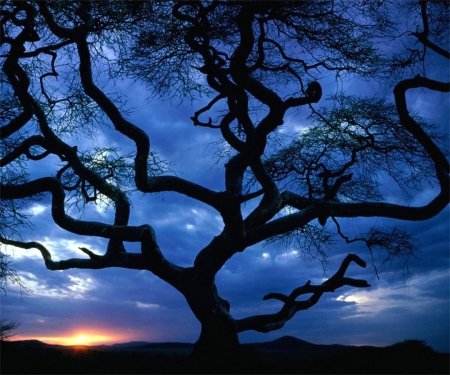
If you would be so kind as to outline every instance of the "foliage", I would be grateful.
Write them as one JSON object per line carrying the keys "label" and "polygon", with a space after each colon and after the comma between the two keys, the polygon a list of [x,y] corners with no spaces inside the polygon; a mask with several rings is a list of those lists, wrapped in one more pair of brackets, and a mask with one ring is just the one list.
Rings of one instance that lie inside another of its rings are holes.
{"label": "foliage", "polygon": [[2,319],[1,321],[0,319],[0,339],[1,341],[5,341],[13,337],[16,333],[12,331],[15,331],[20,325],[20,323],[14,322],[8,322]]}
{"label": "foliage", "polygon": [[[19,286],[21,295],[29,292],[28,288],[24,284],[22,280],[15,270],[10,266],[11,261],[9,260],[7,255],[0,250],[0,288],[6,295],[7,291],[7,286],[8,282],[15,284]],[[20,326],[20,323],[13,321],[8,321],[0,318],[0,340],[4,341],[12,337],[17,333],[13,332]]]}
{"label": "foliage", "polygon": [[11,262],[12,261],[8,259],[8,255],[1,251],[0,252],[0,288],[6,295],[7,291],[8,282],[14,285],[17,285],[20,289],[21,294],[25,293],[25,294],[29,292],[28,288],[24,284],[22,280],[15,270],[10,266]]}

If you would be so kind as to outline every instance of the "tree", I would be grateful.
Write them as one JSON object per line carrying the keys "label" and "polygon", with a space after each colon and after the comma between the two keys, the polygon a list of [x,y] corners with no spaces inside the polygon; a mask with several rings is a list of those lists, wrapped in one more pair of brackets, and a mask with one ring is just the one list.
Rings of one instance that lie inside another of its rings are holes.
{"label": "tree", "polygon": [[2,319],[0,321],[0,341],[5,341],[14,336],[15,334],[14,330],[15,331],[20,325],[20,323],[13,321],[8,322]]}
{"label": "tree", "polygon": [[[7,286],[8,282],[18,285],[20,290],[21,295],[29,291],[18,274],[10,265],[11,262],[6,254],[0,251],[0,290],[4,291],[5,296],[7,292]],[[15,331],[20,325],[20,323],[13,321],[8,321],[0,318],[0,340],[7,340],[15,335]]]}
{"label": "tree", "polygon": [[[449,164],[445,154],[445,138],[440,129],[413,115],[407,106],[406,92],[421,88],[425,93],[449,93],[448,77],[429,75],[428,59],[447,59],[449,4],[429,2],[399,4],[395,2],[345,1],[290,2],[213,1],[133,2],[4,1],[2,17],[2,84],[6,87],[2,95],[2,172],[1,189],[2,215],[1,242],[25,249],[38,248],[49,270],[118,267],[149,271],[176,288],[185,298],[202,327],[192,358],[193,362],[208,358],[213,369],[222,369],[240,355],[238,333],[248,330],[266,332],[280,328],[298,312],[314,306],[324,294],[344,286],[369,287],[368,282],[345,275],[352,261],[363,268],[367,263],[354,253],[345,258],[336,273],[321,285],[304,284],[287,295],[271,292],[263,298],[282,301],[279,312],[236,320],[230,314],[230,304],[220,296],[214,277],[232,256],[264,241],[296,241],[314,257],[326,257],[323,247],[336,235],[347,242],[362,241],[372,255],[381,248],[387,250],[384,260],[407,259],[415,254],[413,238],[400,227],[375,227],[352,238],[345,228],[346,219],[379,217],[403,220],[427,220],[437,215],[449,202]],[[173,174],[169,165],[150,150],[151,134],[126,119],[121,98],[101,88],[107,79],[116,80],[124,76],[148,83],[154,98],[169,97],[209,100],[190,117],[195,126],[215,129],[222,141],[221,156],[225,158],[224,191],[216,191]],[[218,211],[224,227],[197,255],[192,266],[183,268],[166,259],[150,222],[130,226],[131,198],[135,193],[152,194],[174,191]],[[26,204],[36,198],[50,205],[54,222],[67,232],[109,240],[102,256],[80,246],[87,258],[53,261],[49,250],[41,243],[20,240],[19,224],[27,225]],[[318,109],[315,104],[324,101],[321,81],[330,76],[376,82],[394,92],[394,102],[382,97],[350,96],[340,92],[328,99],[332,104]],[[408,197],[433,185],[438,187],[432,200],[420,206],[389,202],[379,190],[379,176],[390,175]],[[308,127],[288,143],[278,132],[290,115],[301,110],[310,112]],[[98,201],[111,206],[115,212],[112,223],[74,218],[73,207],[82,211]],[[120,136],[133,142],[134,151],[129,154],[115,147],[100,147],[95,140],[112,125]],[[34,161],[57,160],[53,174],[33,178],[27,174]],[[411,32],[398,25],[395,15],[409,11]],[[127,251],[128,243],[140,243],[140,254]],[[312,295],[303,301],[296,300],[302,295]]]}

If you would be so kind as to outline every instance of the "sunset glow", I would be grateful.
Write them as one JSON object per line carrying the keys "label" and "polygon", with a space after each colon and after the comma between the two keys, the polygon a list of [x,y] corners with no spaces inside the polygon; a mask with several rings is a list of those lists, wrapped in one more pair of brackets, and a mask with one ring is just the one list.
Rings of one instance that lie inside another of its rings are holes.
{"label": "sunset glow", "polygon": [[121,337],[101,334],[95,333],[90,333],[83,331],[70,336],[64,336],[42,337],[16,337],[16,339],[24,340],[29,339],[36,339],[45,343],[55,345],[63,345],[67,346],[80,345],[85,345],[89,346],[96,345],[108,345],[113,344],[126,339],[127,338]]}

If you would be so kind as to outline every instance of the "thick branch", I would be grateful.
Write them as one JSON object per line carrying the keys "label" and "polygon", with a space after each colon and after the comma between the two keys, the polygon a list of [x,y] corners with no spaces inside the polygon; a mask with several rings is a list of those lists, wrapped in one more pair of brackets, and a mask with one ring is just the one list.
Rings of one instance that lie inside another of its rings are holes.
{"label": "thick branch", "polygon": [[0,184],[0,189],[3,199],[20,199],[47,192],[52,193],[52,217],[55,223],[64,229],[75,234],[91,236],[96,236],[104,238],[115,239],[132,242],[136,242],[140,241],[140,227],[121,225],[112,225],[96,222],[76,220],[66,214],[64,208],[64,203],[65,195],[63,187],[59,180],[55,178],[47,177],[34,180],[23,184],[15,185],[8,185]]}
{"label": "thick branch", "polygon": [[32,107],[28,105],[29,106],[24,106],[24,110],[18,116],[13,119],[6,125],[0,127],[0,139],[7,139],[11,135],[21,129],[27,122],[31,120],[33,113]]}
{"label": "thick branch", "polygon": [[317,103],[321,99],[322,95],[322,90],[321,85],[316,81],[312,81],[308,86],[306,92],[307,96],[303,97],[299,97],[295,98],[296,97],[289,98],[284,101],[284,105],[286,109],[289,108],[308,104]]}
{"label": "thick branch", "polygon": [[257,207],[249,214],[245,220],[245,226],[247,229],[252,228],[267,222],[277,214],[283,206],[283,200],[278,188],[264,166],[262,162],[259,160],[251,164],[252,171],[263,188],[264,194],[263,198]]}
{"label": "thick branch", "polygon": [[78,247],[82,252],[88,255],[90,259],[73,258],[59,261],[53,261],[49,250],[43,244],[36,242],[27,242],[10,240],[0,235],[0,243],[13,246],[24,249],[36,249],[40,251],[48,270],[63,270],[75,268],[84,269],[99,269],[115,267],[143,270],[145,269],[150,271],[176,288],[183,292],[185,284],[184,280],[185,274],[184,269],[173,264],[165,259],[159,249],[153,229],[149,226],[145,226],[139,227],[139,232],[142,254],[137,254],[124,252],[111,255],[107,251],[106,255],[97,255],[90,250],[83,247]]}
{"label": "thick branch", "polygon": [[450,170],[449,164],[444,154],[429,136],[409,114],[406,99],[406,91],[410,89],[423,87],[434,91],[445,92],[450,92],[450,83],[446,82],[440,82],[423,77],[417,76],[414,78],[404,80],[397,84],[394,90],[395,101],[400,120],[402,124],[417,140],[424,148],[430,156],[434,162],[436,167],[437,177],[441,185],[448,186],[448,174]]}
{"label": "thick branch", "polygon": [[[18,38],[14,42],[11,52],[6,61],[3,68],[8,77],[10,83],[24,108],[31,107],[38,122],[41,131],[45,139],[48,151],[66,159],[77,174],[113,201],[116,207],[116,212],[114,224],[121,225],[127,225],[129,216],[129,203],[125,194],[118,188],[110,184],[97,174],[84,166],[79,158],[75,149],[64,142],[53,132],[48,123],[46,115],[38,103],[27,90],[29,85],[29,80],[26,73],[19,65],[18,60],[21,52],[23,52],[23,44],[27,39]],[[47,188],[39,186],[43,179],[30,182],[31,190],[31,194],[34,194],[34,188],[41,189],[48,191],[52,190],[53,198],[62,197],[62,202],[58,202],[61,210],[60,218],[66,218],[64,211],[64,191],[60,195],[61,184],[52,182],[52,186]],[[55,211],[55,204],[52,203],[52,211]],[[28,152],[32,159],[37,158]],[[10,186],[5,186],[4,190],[12,187]],[[61,220],[61,222],[67,222],[67,220]],[[26,193],[22,197],[28,196]],[[74,222],[73,219],[68,222]]]}
{"label": "thick branch", "polygon": [[230,125],[237,117],[236,113],[231,111],[225,115],[220,123],[220,127],[223,138],[227,141],[229,145],[238,151],[242,151],[245,147],[245,143],[238,138],[230,129]]}
{"label": "thick branch", "polygon": [[33,112],[33,108],[30,103],[23,99],[23,94],[27,92],[30,82],[27,75],[20,65],[16,62],[23,51],[23,45],[26,41],[30,41],[29,34],[25,28],[12,43],[10,52],[3,65],[2,69],[8,78],[14,90],[14,94],[18,97],[20,102],[23,107],[23,112],[16,117],[7,124],[1,127],[0,128],[0,139],[5,139],[20,129],[32,118]]}
{"label": "thick branch", "polygon": [[148,177],[147,163],[150,147],[150,141],[148,135],[141,129],[130,122],[124,119],[117,107],[112,102],[94,83],[92,77],[89,48],[85,39],[78,38],[77,45],[80,57],[80,74],[82,83],[86,92],[102,109],[113,123],[116,129],[121,133],[134,141],[136,146],[135,169],[135,180],[136,186],[140,191],[150,193],[164,191],[176,191],[203,202],[219,210],[216,198],[219,194],[200,186],[177,177],[168,176],[154,177]]}
{"label": "thick branch", "polygon": [[450,52],[440,47],[433,43],[428,39],[429,33],[429,25],[427,11],[427,1],[420,2],[421,9],[421,13],[424,29],[424,31],[420,33],[418,32],[412,33],[412,35],[417,37],[420,42],[425,46],[431,49],[442,56],[447,57],[445,58],[450,59]]}
{"label": "thick branch", "polygon": [[18,158],[24,153],[29,159],[34,160],[39,160],[50,154],[46,149],[42,154],[38,155],[34,155],[30,153],[30,148],[34,146],[39,146],[45,149],[47,148],[47,143],[44,137],[36,135],[30,137],[25,140],[17,147],[11,152],[3,157],[0,161],[0,168],[12,162]]}
{"label": "thick branch", "polygon": [[71,38],[75,35],[76,31],[77,30],[65,28],[60,26],[55,22],[53,17],[45,2],[37,2],[41,14],[44,18],[48,25],[50,29],[54,34],[63,39],[67,39]]}
{"label": "thick branch", "polygon": [[219,94],[214,98],[204,107],[196,111],[194,115],[191,119],[193,122],[195,126],[200,126],[214,128],[220,128],[220,125],[214,125],[212,124],[212,120],[210,117],[208,123],[203,122],[199,120],[199,116],[203,113],[211,109],[213,105],[225,97],[223,94]]}
{"label": "thick branch", "polygon": [[230,64],[230,70],[233,80],[240,86],[244,88],[260,101],[272,108],[275,106],[281,106],[282,101],[278,95],[255,79],[250,75],[250,71],[246,64],[247,59],[251,52],[255,41],[252,26],[252,24],[254,17],[253,11],[251,3],[247,6],[243,6],[239,14],[236,18],[236,22],[240,33],[241,38],[239,46],[236,49],[232,57]]}
{"label": "thick branch", "polygon": [[[308,309],[316,304],[324,293],[329,292],[333,292],[337,289],[344,286],[350,286],[362,288],[371,286],[365,280],[348,278],[344,276],[347,269],[351,262],[354,262],[365,269],[366,263],[355,254],[349,254],[342,263],[338,271],[329,279],[320,285],[311,285],[309,281],[304,285],[293,290],[289,296],[284,295],[280,293],[270,293],[263,297],[264,300],[273,299],[277,299],[285,303],[278,313],[254,316],[235,321],[236,323],[238,332],[242,332],[248,330],[255,330],[261,332],[268,332],[274,330],[279,329],[299,311]],[[296,298],[305,294],[313,294],[309,299],[302,301],[296,301]]]}
{"label": "thick branch", "polygon": [[40,251],[48,270],[63,270],[75,268],[86,269],[100,269],[112,267],[117,267],[142,270],[148,268],[141,254],[135,254],[125,253],[118,256],[111,257],[105,256],[100,256],[93,253],[89,250],[81,247],[80,250],[87,254],[90,259],[85,259],[75,258],[53,262],[50,251],[43,245],[37,242],[25,242],[10,240],[0,236],[0,242],[20,248],[25,249],[36,249]]}
{"label": "thick branch", "polygon": [[216,192],[197,184],[175,176],[157,176],[157,177],[148,177],[149,185],[145,191],[149,193],[154,193],[167,191],[171,191],[180,193],[204,203],[216,209],[221,213],[226,206],[226,202],[224,200],[225,194]]}
{"label": "thick branch", "polygon": [[432,50],[442,56],[448,59],[450,59],[450,51],[448,51],[440,47],[429,40],[427,36],[423,33],[412,33],[413,36],[417,37],[420,42],[425,46],[430,48]]}
{"label": "thick branch", "polygon": [[246,246],[250,246],[277,235],[285,233],[299,228],[320,217],[344,217],[348,218],[365,217],[384,217],[412,221],[420,221],[429,219],[435,216],[447,206],[449,202],[449,190],[447,184],[441,191],[430,203],[420,207],[411,207],[388,203],[369,202],[361,203],[346,203],[330,201],[317,202],[309,205],[304,208],[299,212],[278,218],[258,227],[248,230],[246,236]]}
{"label": "thick branch", "polygon": [[82,84],[85,91],[99,106],[107,115],[114,125],[115,129],[135,142],[136,146],[135,169],[135,177],[136,187],[143,192],[147,191],[149,183],[147,179],[148,173],[147,163],[150,149],[150,141],[147,134],[141,129],[123,118],[119,110],[107,96],[95,85],[92,78],[91,59],[89,48],[86,40],[86,36],[80,36],[77,40],[77,46],[80,59],[80,75]]}
{"label": "thick branch", "polygon": [[[84,248],[79,248],[81,250],[89,255],[91,259],[71,259],[60,261],[53,261],[49,250],[43,245],[37,242],[26,242],[10,240],[0,236],[0,242],[9,245],[24,249],[36,249],[40,251],[48,270],[63,270],[71,268],[99,269],[102,268],[111,267],[114,265],[108,265],[105,261],[105,257],[99,256]],[[136,268],[134,267],[126,267],[129,268]]]}

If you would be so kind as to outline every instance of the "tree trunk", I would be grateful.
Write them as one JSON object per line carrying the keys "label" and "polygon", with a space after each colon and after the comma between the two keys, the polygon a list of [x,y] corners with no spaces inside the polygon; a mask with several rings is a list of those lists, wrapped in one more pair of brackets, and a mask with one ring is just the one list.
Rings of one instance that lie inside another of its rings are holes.
{"label": "tree trunk", "polygon": [[197,279],[196,285],[186,290],[185,296],[193,312],[201,324],[201,331],[200,336],[194,346],[194,350],[180,371],[186,373],[234,373],[238,372],[242,373],[243,369],[246,365],[246,357],[242,348],[239,342],[237,330],[235,322],[229,313],[230,304],[219,296],[214,282],[201,282]]}
{"label": "tree trunk", "polygon": [[239,342],[238,336],[234,321],[227,316],[215,315],[211,315],[207,321],[202,322],[201,333],[199,339],[194,345],[194,349],[187,361],[185,365],[185,372],[196,373],[240,373],[245,372],[247,365],[246,357]]}

